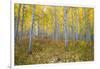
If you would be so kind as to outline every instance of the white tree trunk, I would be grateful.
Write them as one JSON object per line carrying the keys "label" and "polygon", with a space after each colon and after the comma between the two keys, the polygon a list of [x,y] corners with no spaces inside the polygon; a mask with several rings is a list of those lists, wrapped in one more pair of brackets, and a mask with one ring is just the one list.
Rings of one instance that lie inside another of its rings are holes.
{"label": "white tree trunk", "polygon": [[68,8],[64,7],[64,21],[63,25],[64,29],[64,34],[65,38],[64,36],[65,40],[65,46],[68,47],[68,39],[67,35],[68,37],[67,28],[67,9]]}
{"label": "white tree trunk", "polygon": [[30,27],[30,31],[29,44],[29,49],[28,51],[31,55],[32,53],[32,40],[34,35],[33,34],[33,28],[34,22],[34,18],[35,6],[33,6],[32,17],[32,23]]}

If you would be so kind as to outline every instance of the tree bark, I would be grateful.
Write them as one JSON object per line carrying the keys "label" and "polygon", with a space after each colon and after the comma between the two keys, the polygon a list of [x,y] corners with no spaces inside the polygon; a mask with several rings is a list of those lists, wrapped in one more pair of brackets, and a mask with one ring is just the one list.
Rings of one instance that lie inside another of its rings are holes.
{"label": "tree bark", "polygon": [[67,35],[68,37],[67,28],[67,9],[68,8],[64,7],[64,21],[63,25],[64,29],[64,34],[65,38],[64,36],[65,40],[65,46],[68,47],[68,39]]}
{"label": "tree bark", "polygon": [[30,27],[30,31],[29,44],[29,48],[28,53],[31,54],[32,54],[32,40],[34,35],[33,32],[34,19],[35,18],[34,14],[35,10],[35,6],[33,6],[32,15],[32,23]]}

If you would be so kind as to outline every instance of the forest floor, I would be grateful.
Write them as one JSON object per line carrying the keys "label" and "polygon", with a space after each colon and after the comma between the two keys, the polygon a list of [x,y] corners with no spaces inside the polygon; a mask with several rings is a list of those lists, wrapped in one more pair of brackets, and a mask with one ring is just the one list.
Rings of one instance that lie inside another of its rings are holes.
{"label": "forest floor", "polygon": [[59,63],[74,62],[89,61],[93,61],[94,59],[94,45],[93,41],[86,43],[88,42],[82,41],[76,41],[78,42],[73,41],[69,41],[68,43],[68,47],[65,47],[64,41],[63,40],[55,41],[48,39],[39,39],[37,38],[32,41],[32,54],[29,54],[28,51],[29,42],[27,38],[25,38],[21,41],[20,42],[17,38],[15,44],[15,46],[14,59],[15,57],[15,65],[21,65],[36,64],[42,64],[55,63]]}

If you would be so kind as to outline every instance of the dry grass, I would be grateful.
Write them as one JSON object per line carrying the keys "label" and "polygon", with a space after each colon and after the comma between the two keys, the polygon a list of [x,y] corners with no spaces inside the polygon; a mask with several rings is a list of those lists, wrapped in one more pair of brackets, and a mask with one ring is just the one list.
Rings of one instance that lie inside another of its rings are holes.
{"label": "dry grass", "polygon": [[86,61],[90,61],[94,60],[94,46],[93,41],[92,41],[88,43],[87,43],[84,41],[76,41],[78,42],[73,41],[69,41],[68,44],[69,44],[67,48],[65,47],[64,42],[63,40],[55,41],[48,39],[41,39],[37,38],[33,39],[32,46],[32,54],[28,54],[28,47],[29,43],[28,38],[23,38],[22,42],[21,40],[20,42],[17,38],[15,44],[16,45],[15,48],[15,65],[21,65],[36,64],[40,64],[53,63],[57,63],[61,62],[59,63],[66,62],[73,62]]}

